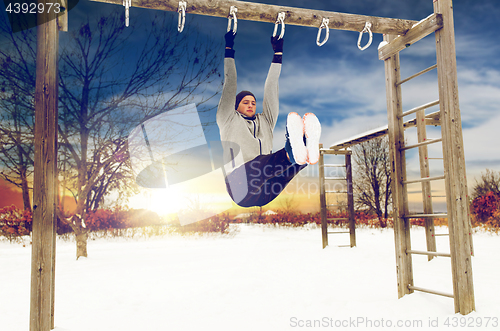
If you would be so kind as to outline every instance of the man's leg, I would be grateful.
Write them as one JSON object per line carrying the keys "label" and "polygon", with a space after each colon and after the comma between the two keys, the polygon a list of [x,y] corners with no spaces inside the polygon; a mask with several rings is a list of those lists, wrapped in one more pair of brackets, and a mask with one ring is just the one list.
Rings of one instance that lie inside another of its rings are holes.
{"label": "man's leg", "polygon": [[[284,190],[286,186],[306,164],[302,165],[293,164],[287,159],[286,151],[283,149],[272,154],[259,156],[236,169],[226,178],[226,184],[228,192],[234,201],[239,205],[243,207],[262,206],[272,201]],[[244,196],[237,192],[247,192]]]}

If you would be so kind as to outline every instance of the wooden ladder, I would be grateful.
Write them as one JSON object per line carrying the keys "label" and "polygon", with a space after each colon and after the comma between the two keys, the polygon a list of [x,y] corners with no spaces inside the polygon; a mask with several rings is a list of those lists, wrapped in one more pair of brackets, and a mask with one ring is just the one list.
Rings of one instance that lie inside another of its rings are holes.
{"label": "wooden ladder", "polygon": [[[352,180],[351,151],[347,150],[339,151],[340,150],[323,149],[323,145],[320,143],[320,156],[318,164],[319,171],[320,189],[321,224],[322,230],[322,243],[324,249],[328,244],[328,234],[350,234],[350,245],[339,245],[339,247],[356,247],[355,229],[354,206]],[[342,218],[328,217],[328,211],[329,207],[339,207],[339,204],[328,203],[327,196],[336,195],[340,195],[341,194],[346,195],[348,218]],[[328,231],[328,221],[348,221],[349,231]],[[324,157],[325,154],[329,154],[340,155],[345,154],[345,164],[325,164]],[[326,173],[325,168],[344,168],[345,170],[343,176],[327,176]],[[345,182],[345,189],[340,191],[336,190],[327,190],[327,182]]]}
{"label": "wooden ladder", "polygon": [[[394,223],[399,297],[418,291],[441,295],[454,298],[455,312],[466,315],[475,309],[471,261],[472,245],[462,132],[458,95],[454,33],[451,0],[435,0],[434,5],[434,18],[443,22],[432,31],[421,32],[417,39],[409,33],[405,36],[384,35],[385,46],[379,49],[379,58],[385,61],[386,84],[388,113],[388,126],[391,160]],[[412,258],[413,254],[423,254],[429,257],[442,256],[451,258],[453,294],[445,293],[418,287],[413,285],[413,273]],[[436,39],[436,52],[437,64],[401,81],[399,52],[413,42],[434,31]],[[401,85],[409,80],[436,68],[438,73],[439,100],[416,108],[406,112],[402,112],[402,102]],[[411,250],[410,223],[411,218],[426,218],[427,251]],[[447,217],[449,233],[450,253],[436,253],[433,219]],[[442,142],[444,172],[442,176],[430,177],[428,164],[427,145]],[[445,186],[447,209],[447,214],[437,214],[432,211],[431,182],[435,180],[444,180]],[[430,140],[426,138],[425,125],[429,124],[424,113],[425,109],[438,104],[440,105],[439,120],[441,127],[441,138]],[[424,214],[409,214],[407,185],[421,182],[424,201]],[[407,181],[405,151],[419,147],[421,178]],[[405,145],[404,126],[404,117],[416,113],[418,143],[413,145]]]}

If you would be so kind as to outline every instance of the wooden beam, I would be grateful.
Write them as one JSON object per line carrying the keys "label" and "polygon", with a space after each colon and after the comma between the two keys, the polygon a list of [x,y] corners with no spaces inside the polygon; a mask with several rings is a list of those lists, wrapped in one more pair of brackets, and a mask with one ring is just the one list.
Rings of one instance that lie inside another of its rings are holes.
{"label": "wooden beam", "polygon": [[447,195],[448,222],[454,294],[455,312],[465,315],[475,310],[475,303],[473,286],[471,253],[472,247],[472,241],[469,214],[469,205],[463,144],[462,128],[458,94],[457,71],[452,0],[434,0],[434,11],[443,15],[443,28],[435,32],[436,39],[438,74],[438,79],[443,145],[444,170],[446,178],[445,183]]}
{"label": "wooden beam", "polygon": [[323,148],[322,150],[321,148],[321,152],[325,154],[336,155],[341,155],[352,154],[352,151],[347,149],[327,149]]}
{"label": "wooden beam", "polygon": [[47,331],[51,329],[53,324],[52,311],[54,296],[54,268],[55,232],[57,172],[57,134],[58,104],[58,76],[57,72],[58,58],[58,46],[59,42],[57,21],[54,13],[39,13],[38,22],[47,22],[38,25],[37,30],[36,84],[35,89],[35,138],[34,173],[32,243],[31,287],[30,314],[30,331]]}
{"label": "wooden beam", "polygon": [[[424,214],[433,214],[432,192],[430,181],[420,183],[422,187],[423,209]],[[427,251],[432,252],[436,251],[435,231],[434,224],[434,219],[430,218],[425,218],[426,242]],[[430,173],[428,155],[428,145],[423,145],[419,147],[419,152],[420,172],[421,178],[426,178],[430,177]],[[421,109],[416,112],[417,134],[419,143],[427,141],[425,117],[425,109]],[[432,260],[435,256],[429,255],[428,260]]]}
{"label": "wooden beam", "polygon": [[352,165],[351,158],[351,154],[345,154],[346,170],[346,177],[347,191],[348,213],[349,224],[350,242],[350,247],[356,247],[355,224],[354,198],[353,188]]}
{"label": "wooden beam", "polygon": [[67,0],[57,0],[60,4],[61,11],[64,7],[64,9],[63,13],[58,16],[57,15],[57,19],[58,27],[59,31],[67,32],[68,30],[68,9]]}
{"label": "wooden beam", "polygon": [[[324,149],[324,153],[335,154],[340,154],[346,152],[351,153],[352,151],[344,149],[378,137],[384,136],[388,134],[388,126],[384,126],[379,128],[368,131],[355,136],[335,143],[336,144],[331,145],[330,149]],[[433,125],[435,126],[440,125],[439,112],[438,111],[425,115],[425,125]],[[405,129],[411,128],[416,126],[416,119],[412,119],[403,123],[404,130]]]}
{"label": "wooden beam", "polygon": [[[319,171],[320,191],[320,208],[321,218],[322,240],[322,245],[324,249],[327,245],[328,247],[327,216],[327,207],[326,203],[325,184],[324,158],[324,153],[320,152],[320,155],[318,166]],[[319,144],[320,151],[322,150],[323,144]]]}
{"label": "wooden beam", "polygon": [[[401,86],[396,84],[400,79],[400,66],[399,53],[397,53],[384,61],[385,68],[388,122],[389,148],[392,181],[391,185],[393,201],[393,212],[395,244],[398,290],[398,297],[400,298],[414,291],[409,288],[413,285],[412,257],[405,252],[411,250],[410,229],[410,221],[403,216],[408,214],[408,204],[407,189],[403,182],[406,181],[406,175],[405,152],[400,149],[404,146],[404,130],[403,119],[401,118],[402,110],[402,101]],[[389,35],[384,35],[384,41],[390,42],[396,37]]]}
{"label": "wooden beam", "polygon": [[442,15],[434,13],[425,19],[419,22],[410,29],[406,34],[398,36],[398,37],[389,43],[379,48],[379,60],[385,60],[394,55],[400,51],[420,40],[426,36],[434,32],[439,29],[443,27],[443,22]]}
{"label": "wooden beam", "polygon": [[[383,34],[405,34],[417,21],[351,14],[273,5],[231,0],[187,0],[187,4],[186,13],[227,18],[231,6],[236,6],[238,10],[237,15],[237,20],[244,20],[275,23],[279,12],[286,12],[285,24],[304,26],[319,28],[323,18],[329,18],[329,28],[339,30],[355,31],[359,32],[363,30],[367,21],[372,24],[372,32]],[[132,7],[136,7],[167,11],[178,11],[179,0],[165,0],[161,1],[149,0],[132,0]],[[91,1],[103,2],[123,6],[123,0],[93,0]],[[186,24],[190,24],[187,18]]]}

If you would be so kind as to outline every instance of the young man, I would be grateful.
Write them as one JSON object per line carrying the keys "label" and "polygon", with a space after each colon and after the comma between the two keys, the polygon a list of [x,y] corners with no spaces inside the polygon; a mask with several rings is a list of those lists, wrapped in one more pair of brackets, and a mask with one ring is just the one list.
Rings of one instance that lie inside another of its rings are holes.
{"label": "young man", "polygon": [[224,147],[224,156],[225,164],[230,164],[225,169],[226,185],[228,193],[235,202],[242,207],[263,206],[275,199],[300,170],[309,164],[317,164],[319,157],[319,140],[321,132],[320,123],[314,114],[308,113],[302,118],[296,113],[290,113],[287,118],[285,147],[272,154],[273,132],[279,113],[279,93],[278,82],[282,64],[283,40],[276,37],[271,38],[274,55],[265,84],[263,104],[263,113],[256,114],[256,99],[252,92],[244,91],[237,94],[237,79],[233,48],[235,36],[231,30],[225,36],[226,44],[224,64],[224,84],[222,94],[217,113],[217,122]]}

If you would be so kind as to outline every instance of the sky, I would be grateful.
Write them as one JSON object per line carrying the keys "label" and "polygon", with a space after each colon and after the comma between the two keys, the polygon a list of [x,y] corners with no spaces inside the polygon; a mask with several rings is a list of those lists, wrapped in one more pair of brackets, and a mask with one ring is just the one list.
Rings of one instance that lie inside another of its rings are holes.
{"label": "sky", "polygon": [[[322,143],[326,146],[368,130],[387,125],[384,67],[383,61],[378,60],[377,48],[383,37],[375,33],[371,47],[361,52],[357,47],[358,32],[331,30],[328,42],[322,48],[316,45],[317,28],[293,26],[285,26],[283,65],[280,80],[280,116],[274,132],[274,151],[283,148],[286,115],[292,111],[302,115],[308,112],[316,113],[322,124]],[[500,60],[497,55],[500,49],[495,21],[500,15],[500,3],[496,0],[475,1],[471,0],[454,0],[454,10],[459,96],[463,128],[464,144],[469,187],[485,168],[500,171],[500,146],[495,143],[499,137],[497,128],[500,124]],[[239,20],[235,46],[235,58],[238,75],[238,90],[251,90],[256,96],[258,113],[261,109],[264,83],[273,53],[269,40],[274,28],[274,24]],[[433,4],[431,0],[339,0],[335,1],[303,0],[257,1],[263,3],[346,13],[414,20],[418,21],[433,13]],[[401,78],[407,77],[436,63],[434,35],[431,35],[401,52]],[[437,75],[435,70],[408,83],[403,86],[403,109],[407,110],[438,99]],[[221,50],[219,70],[223,70],[223,37],[227,27],[227,19],[187,14],[186,25],[201,32],[202,38],[220,40]],[[82,19],[113,11],[126,12],[122,6],[80,0],[69,13],[69,29],[78,27]],[[130,26],[148,22],[154,14],[153,10],[130,8]],[[408,153],[408,173],[410,177],[418,172],[418,155]],[[218,130],[215,124],[205,129],[207,141],[218,140]],[[428,148],[431,158],[441,158],[441,143]],[[431,163],[431,175],[442,173],[441,160]],[[304,177],[317,183],[317,166],[313,166]],[[440,138],[439,128],[428,128],[428,138]],[[137,28],[130,36],[131,44],[141,38],[141,31]],[[409,142],[416,141],[416,131],[409,130],[407,137]],[[207,107],[215,107],[219,101],[217,97],[208,103]],[[208,116],[208,122],[215,120],[215,109]],[[177,21],[177,13],[167,13]],[[216,90],[220,87],[213,84],[209,89]],[[427,112],[438,111],[435,106]]]}

